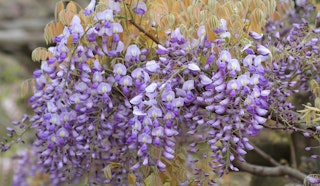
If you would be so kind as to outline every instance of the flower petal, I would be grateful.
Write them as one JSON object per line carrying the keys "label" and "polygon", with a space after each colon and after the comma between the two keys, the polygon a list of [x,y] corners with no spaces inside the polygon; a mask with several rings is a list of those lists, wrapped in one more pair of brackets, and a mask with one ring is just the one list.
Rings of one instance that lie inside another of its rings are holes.
{"label": "flower petal", "polygon": [[194,63],[189,63],[188,65],[188,69],[194,71],[200,71],[200,70],[199,66]]}
{"label": "flower petal", "polygon": [[147,93],[151,93],[155,91],[157,87],[157,83],[151,83],[147,88],[146,86],[146,91]]}

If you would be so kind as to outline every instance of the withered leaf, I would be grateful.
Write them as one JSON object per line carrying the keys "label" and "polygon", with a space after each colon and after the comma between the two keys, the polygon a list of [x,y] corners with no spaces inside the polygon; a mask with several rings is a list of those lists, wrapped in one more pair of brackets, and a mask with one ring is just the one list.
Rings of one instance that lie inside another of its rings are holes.
{"label": "withered leaf", "polygon": [[64,10],[64,5],[63,1],[60,1],[56,3],[56,6],[54,14],[55,16],[55,20],[58,21],[58,16],[60,12],[60,11]]}
{"label": "withered leaf", "polygon": [[42,62],[40,61],[47,60],[51,55],[50,51],[49,53],[47,49],[42,47],[37,47],[39,48],[34,49],[32,53],[32,60],[35,62]]}
{"label": "withered leaf", "polygon": [[71,1],[67,4],[66,10],[74,13],[75,15],[77,12],[77,4],[75,2]]}
{"label": "withered leaf", "polygon": [[104,168],[104,174],[107,179],[111,179],[112,177],[112,169],[122,167],[122,164],[114,162],[111,163]]}

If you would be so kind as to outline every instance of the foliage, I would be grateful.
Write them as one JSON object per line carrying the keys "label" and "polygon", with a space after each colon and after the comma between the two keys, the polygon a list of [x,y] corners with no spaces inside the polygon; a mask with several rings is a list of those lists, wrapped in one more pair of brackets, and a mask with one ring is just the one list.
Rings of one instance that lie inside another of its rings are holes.
{"label": "foliage", "polygon": [[[189,185],[206,184],[213,185],[215,178],[231,171],[240,171],[232,162],[243,161],[248,150],[253,149],[248,137],[256,136],[263,127],[290,130],[303,133],[307,137],[318,138],[319,114],[319,57],[320,30],[311,21],[319,21],[319,5],[298,1],[296,9],[291,1],[259,0],[232,1],[196,0],[173,1],[169,0],[131,1],[107,0],[91,1],[84,10],[72,1],[57,3],[54,20],[45,27],[44,39],[52,47],[35,49],[32,55],[32,60],[41,62],[41,69],[34,71],[34,92],[29,102],[34,112],[33,116],[25,116],[22,121],[13,123],[27,132],[31,128],[36,129],[36,138],[30,152],[26,152],[21,161],[21,165],[14,177],[15,185],[33,185],[40,180],[44,184],[50,183],[56,185],[78,183],[80,179],[86,179],[88,184],[158,185]],[[299,116],[287,98],[299,90],[310,91],[315,94],[315,107],[306,105],[306,109],[301,111],[306,122],[315,126],[316,131],[298,127],[301,123]],[[10,139],[6,139],[8,143],[3,143],[3,150],[7,150],[14,141],[21,141],[21,134],[17,134],[14,129],[8,128]]]}

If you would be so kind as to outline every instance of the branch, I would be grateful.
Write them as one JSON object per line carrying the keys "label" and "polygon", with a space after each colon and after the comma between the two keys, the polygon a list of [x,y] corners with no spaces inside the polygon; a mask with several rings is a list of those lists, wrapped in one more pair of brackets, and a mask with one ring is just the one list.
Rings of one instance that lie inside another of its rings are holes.
{"label": "branch", "polygon": [[306,176],[305,174],[297,170],[290,167],[281,165],[279,166],[274,167],[270,167],[254,165],[250,164],[246,162],[242,162],[238,160],[234,160],[233,163],[233,165],[240,169],[239,170],[247,172],[255,175],[262,176],[282,176],[287,175],[291,177],[295,178],[303,182]]}
{"label": "branch", "polygon": [[146,31],[140,26],[135,22],[133,20],[129,20],[130,23],[136,27],[139,31],[143,33],[153,41],[157,44],[161,44],[160,43],[156,38]]}
{"label": "branch", "polygon": [[268,154],[266,153],[258,147],[253,144],[251,144],[254,148],[253,150],[263,158],[271,163],[272,165],[276,166],[280,166],[282,165],[275,160]]}
{"label": "branch", "polygon": [[310,134],[310,138],[311,137],[315,138],[318,134],[316,127],[317,126],[312,125],[308,125],[299,123],[296,123],[290,124],[282,118],[274,115],[272,115],[271,118],[271,120],[276,121],[282,126],[271,126],[266,123],[267,124],[262,124],[263,127],[271,129],[279,130],[289,130],[293,132],[298,132],[302,133],[302,134],[306,132]]}

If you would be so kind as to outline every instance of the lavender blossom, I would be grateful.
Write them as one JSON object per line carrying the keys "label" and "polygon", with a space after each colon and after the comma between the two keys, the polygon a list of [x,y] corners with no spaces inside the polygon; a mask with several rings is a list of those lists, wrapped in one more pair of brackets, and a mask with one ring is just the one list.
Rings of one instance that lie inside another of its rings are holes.
{"label": "lavender blossom", "polygon": [[142,15],[146,13],[147,9],[147,7],[145,3],[141,1],[140,1],[135,4],[133,6],[132,10],[138,15]]}

